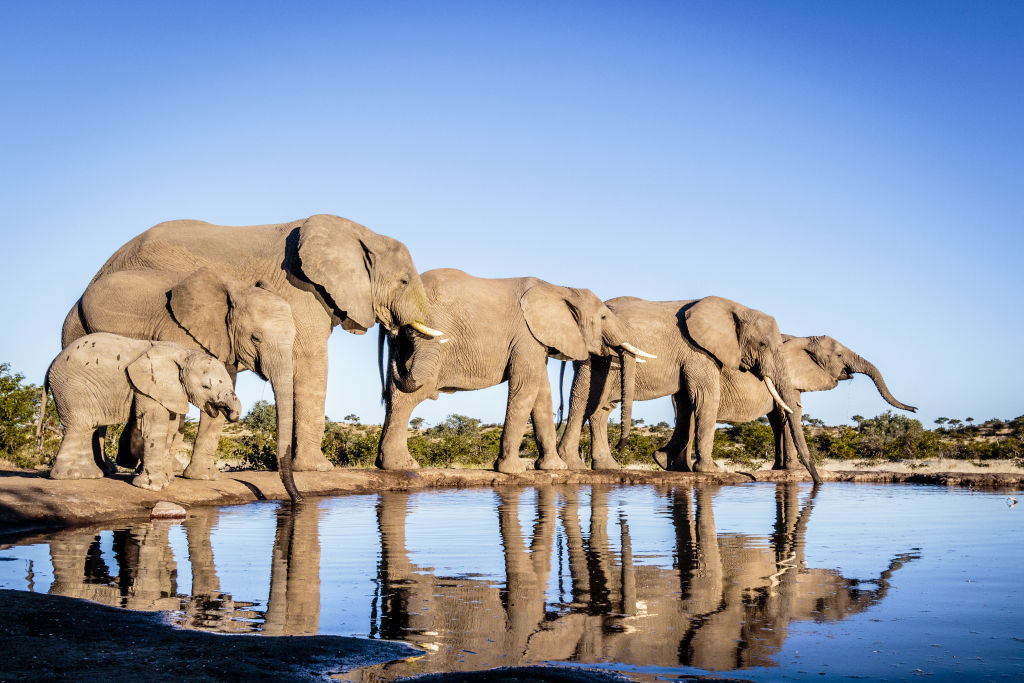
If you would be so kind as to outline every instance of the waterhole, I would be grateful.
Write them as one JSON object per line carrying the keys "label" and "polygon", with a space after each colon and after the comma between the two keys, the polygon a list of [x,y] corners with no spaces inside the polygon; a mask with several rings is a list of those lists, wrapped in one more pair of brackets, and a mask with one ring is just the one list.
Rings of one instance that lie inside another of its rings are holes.
{"label": "waterhole", "polygon": [[346,680],[375,681],[416,674],[534,664],[597,667],[652,681],[706,673],[763,681],[851,676],[899,680],[922,676],[1018,679],[1024,676],[1024,527],[1018,493],[985,493],[925,486],[768,483],[737,486],[562,486],[393,492],[310,500],[296,507],[273,502],[218,508],[194,508],[183,522],[156,521],[69,529],[26,539],[0,550],[0,587],[75,597],[129,609],[166,611],[180,628],[274,635],[335,634],[404,641],[421,649],[424,655],[342,674]]}

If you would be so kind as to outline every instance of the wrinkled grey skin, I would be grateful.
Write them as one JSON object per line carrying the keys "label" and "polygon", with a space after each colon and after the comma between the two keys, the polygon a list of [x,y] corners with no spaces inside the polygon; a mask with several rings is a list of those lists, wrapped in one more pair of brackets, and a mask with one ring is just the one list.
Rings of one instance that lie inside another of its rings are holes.
{"label": "wrinkled grey skin", "polygon": [[[842,381],[851,379],[856,372],[869,376],[884,400],[898,409],[914,412],[916,408],[898,401],[889,390],[881,373],[876,366],[830,336],[797,337],[783,335],[783,351],[792,384],[797,392],[832,390]],[[763,382],[751,373],[730,369],[722,369],[722,392],[717,422],[741,423],[768,416],[775,438],[775,454],[774,469],[797,469],[801,467],[792,440],[787,438],[774,410],[774,402]],[[656,399],[649,388],[659,383],[650,377],[653,365],[643,364],[636,368],[634,400]],[[616,366],[609,369],[609,393],[600,411],[610,411],[614,403],[620,402],[622,393],[618,391],[620,369]],[[688,464],[692,461],[692,427],[683,453]],[[655,453],[655,461],[663,468],[668,466],[665,450]],[[570,424],[580,424],[591,415],[578,413],[569,417]],[[685,419],[677,415],[681,405],[676,402],[676,428]],[[802,405],[791,405],[797,416],[801,411]]]}
{"label": "wrinkled grey skin", "polygon": [[[782,338],[773,317],[718,296],[698,300],[653,302],[628,296],[607,300],[606,305],[625,322],[635,339],[644,338],[646,350],[658,356],[642,363],[643,381],[632,379],[637,371],[632,356],[623,358],[623,425],[630,425],[634,387],[639,400],[671,395],[678,406],[679,419],[671,440],[660,451],[669,470],[707,472],[719,469],[711,456],[715,425],[725,393],[723,369],[754,376],[753,380],[765,387],[770,377],[783,401],[796,411],[800,397],[790,378]],[[574,378],[569,420],[559,443],[559,455],[571,469],[585,468],[578,452],[582,421],[591,419],[593,468],[598,469],[618,469],[608,445],[607,428],[613,389],[610,376],[611,359],[589,358],[579,364]],[[792,439],[796,453],[815,481],[820,481],[805,442],[799,420],[786,415],[782,406],[774,401],[770,409],[787,439]],[[696,457],[691,464],[687,457],[692,431]]]}
{"label": "wrinkled grey skin", "polygon": [[388,370],[385,392],[386,414],[376,465],[384,469],[415,469],[418,465],[408,452],[408,423],[414,407],[427,398],[436,399],[440,392],[470,391],[509,382],[509,395],[499,458],[494,465],[499,472],[514,473],[526,470],[526,462],[518,455],[528,416],[532,417],[541,456],[536,463],[538,469],[565,469],[565,465],[557,456],[550,390],[546,368],[547,356],[579,360],[594,355],[601,357],[620,352],[626,333],[618,318],[590,291],[557,286],[535,278],[484,279],[453,269],[437,269],[421,274],[430,304],[430,326],[450,333],[449,337],[428,339],[409,329],[389,336]]}
{"label": "wrinkled grey skin", "polygon": [[[375,233],[358,224],[336,216],[318,215],[288,223],[256,226],[220,226],[192,220],[174,221],[156,225],[127,243],[108,259],[65,319],[63,334],[64,345],[92,331],[91,319],[96,306],[106,311],[107,327],[133,331],[139,319],[160,320],[169,302],[150,299],[145,305],[134,303],[134,288],[105,287],[104,279],[129,270],[144,279],[150,275],[164,282],[181,282],[203,267],[230,283],[240,283],[243,288],[259,288],[280,298],[291,310],[294,326],[291,366],[293,401],[281,400],[288,392],[285,369],[280,371],[274,386],[280,422],[291,416],[294,438],[294,470],[328,470],[332,467],[320,450],[325,421],[324,410],[327,373],[327,340],[335,324],[359,335],[378,322],[394,334],[410,323],[424,323],[428,315],[426,296],[411,257],[402,242]],[[195,457],[201,464],[210,462],[218,440],[220,424],[201,424]],[[244,340],[232,339],[224,353],[243,357]],[[289,340],[272,336],[260,342],[282,352]],[[291,461],[290,444],[283,444],[277,453],[283,470]],[[202,477],[209,476],[208,463],[189,473]],[[94,289],[104,292],[92,297]]]}
{"label": "wrinkled grey skin", "polygon": [[211,416],[222,414],[232,421],[239,420],[241,405],[233,390],[232,379],[222,363],[205,352],[187,349],[175,343],[140,340],[104,333],[96,333],[79,338],[61,352],[50,365],[46,381],[53,394],[59,417],[64,427],[64,437],[50,474],[53,479],[102,478],[103,472],[97,464],[102,458],[92,434],[98,427],[125,422],[133,415],[142,449],[142,469],[131,483],[145,489],[160,490],[170,482],[172,475],[169,451],[180,416],[186,413],[190,402]]}

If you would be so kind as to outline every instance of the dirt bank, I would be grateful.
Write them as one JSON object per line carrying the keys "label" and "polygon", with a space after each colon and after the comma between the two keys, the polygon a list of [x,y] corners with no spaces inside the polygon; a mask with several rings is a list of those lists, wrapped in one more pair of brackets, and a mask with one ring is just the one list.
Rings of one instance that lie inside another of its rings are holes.
{"label": "dirt bank", "polygon": [[[162,492],[151,492],[130,485],[128,475],[95,480],[57,481],[48,479],[45,472],[0,470],[0,533],[12,533],[149,516],[150,511],[159,500],[173,501],[187,508],[196,506],[242,504],[258,500],[287,499],[286,493],[276,472],[224,472],[217,481],[200,481],[177,478]],[[408,472],[388,472],[372,469],[337,469],[327,473],[310,472],[296,473],[296,480],[301,492],[310,496],[433,488],[526,485],[540,483],[675,484],[701,482],[735,484],[759,481],[809,480],[807,473],[763,470],[750,473],[732,472],[700,474],[628,469],[610,472],[575,471],[547,472],[532,471],[519,475],[508,475],[486,470],[456,469],[425,469]],[[933,484],[982,488],[1024,488],[1024,473],[1002,473],[847,471],[821,470],[826,481]]]}
{"label": "dirt bank", "polygon": [[335,636],[283,637],[215,634],[177,629],[163,623],[161,615],[128,611],[69,598],[0,589],[0,608],[5,616],[0,624],[0,637],[5,649],[0,661],[0,680],[64,680],[89,681],[134,680],[190,680],[194,681],[249,680],[312,680],[357,667],[414,655],[419,651],[399,643]]}

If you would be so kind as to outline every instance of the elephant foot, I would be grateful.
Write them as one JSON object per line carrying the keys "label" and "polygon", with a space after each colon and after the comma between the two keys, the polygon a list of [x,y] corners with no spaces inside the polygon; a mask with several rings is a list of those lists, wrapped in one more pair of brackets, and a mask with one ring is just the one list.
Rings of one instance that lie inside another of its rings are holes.
{"label": "elephant foot", "polygon": [[668,454],[662,451],[656,451],[653,455],[653,460],[661,469],[665,470],[669,470],[668,459],[669,461]]}
{"label": "elephant foot", "polygon": [[569,467],[556,455],[549,456],[543,456],[536,461],[535,468],[539,470],[565,470]]}
{"label": "elephant foot", "polygon": [[322,472],[334,470],[334,466],[327,459],[322,453],[318,452],[310,456],[296,456],[293,461],[292,470],[298,472],[311,471],[318,471]]}
{"label": "elephant foot", "polygon": [[519,457],[511,458],[499,458],[495,463],[495,470],[502,473],[509,474],[517,474],[525,472],[529,463],[527,460]]}
{"label": "elephant foot", "polygon": [[156,491],[162,490],[168,486],[172,478],[169,473],[152,473],[144,471],[132,479],[132,484],[137,487],[149,490]]}
{"label": "elephant foot", "polygon": [[98,466],[91,462],[87,463],[75,462],[61,462],[58,458],[49,475],[51,479],[62,480],[93,479],[99,479],[104,477],[103,471]]}
{"label": "elephant foot", "polygon": [[191,463],[185,469],[183,473],[184,478],[198,480],[215,480],[219,478],[220,474],[218,470],[213,462],[205,463],[197,463],[194,458]]}
{"label": "elephant foot", "polygon": [[595,471],[613,471],[622,469],[621,465],[611,456],[602,457],[598,456],[593,459],[593,464],[592,469]]}
{"label": "elephant foot", "polygon": [[561,455],[561,459],[565,464],[567,469],[572,470],[583,470],[587,469],[586,465],[582,459],[577,455]]}
{"label": "elephant foot", "polygon": [[407,453],[388,456],[379,455],[375,462],[375,466],[384,470],[415,470],[420,468],[420,464]]}
{"label": "elephant foot", "polygon": [[658,466],[667,471],[686,472],[694,471],[688,463],[680,455],[672,456],[663,451],[656,451],[653,455],[653,459]]}
{"label": "elephant foot", "polygon": [[694,462],[693,471],[698,472],[716,472],[720,471],[719,466],[712,459],[704,460],[699,459]]}

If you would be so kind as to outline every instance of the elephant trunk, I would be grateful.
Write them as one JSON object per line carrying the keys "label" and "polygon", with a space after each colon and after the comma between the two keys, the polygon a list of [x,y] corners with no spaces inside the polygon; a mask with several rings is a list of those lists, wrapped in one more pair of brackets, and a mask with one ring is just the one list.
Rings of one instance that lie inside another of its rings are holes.
{"label": "elephant trunk", "polygon": [[890,392],[880,372],[874,365],[855,353],[853,360],[849,363],[849,367],[852,372],[864,374],[871,378],[883,399],[893,406],[899,409],[911,412],[916,412],[917,408],[903,403],[897,400]]}
{"label": "elephant trunk", "polygon": [[292,466],[293,452],[294,399],[292,351],[291,347],[285,347],[273,361],[263,363],[263,367],[274,391],[277,419],[277,444],[278,466],[282,482],[291,500],[296,503],[304,499],[295,485]]}
{"label": "elephant trunk", "polygon": [[396,388],[405,393],[414,392],[421,388],[434,373],[440,357],[440,341],[435,339],[426,339],[407,327],[403,327],[396,336],[388,338],[392,345],[389,352],[390,378]]}
{"label": "elephant trunk", "polygon": [[816,468],[805,439],[801,422],[802,408],[799,404],[797,392],[792,392],[793,399],[791,403],[798,406],[793,413],[787,414],[779,407],[775,408],[784,416],[786,426],[797,452],[798,458],[810,474],[814,484],[821,484],[822,480]]}
{"label": "elephant trunk", "polygon": [[621,452],[627,444],[632,422],[632,407],[635,385],[636,359],[632,353],[623,352],[619,353],[620,363],[621,403],[621,436],[616,448]]}

